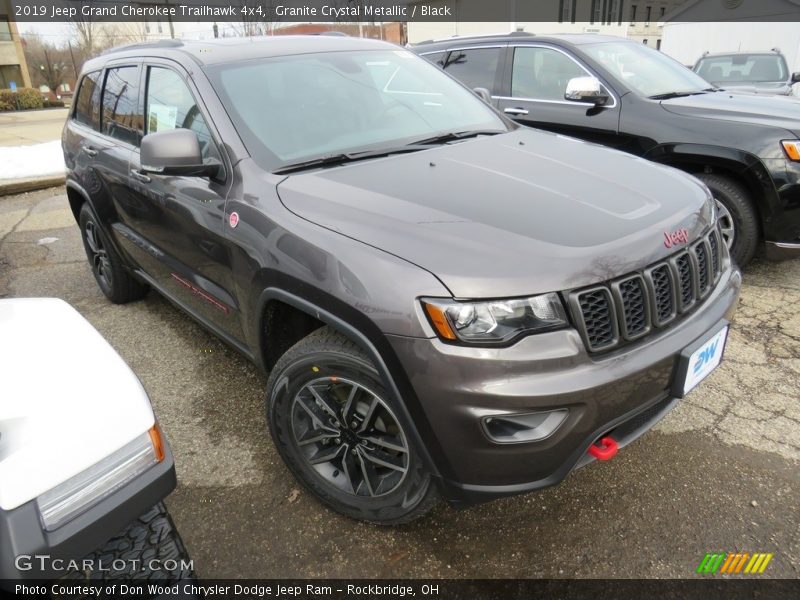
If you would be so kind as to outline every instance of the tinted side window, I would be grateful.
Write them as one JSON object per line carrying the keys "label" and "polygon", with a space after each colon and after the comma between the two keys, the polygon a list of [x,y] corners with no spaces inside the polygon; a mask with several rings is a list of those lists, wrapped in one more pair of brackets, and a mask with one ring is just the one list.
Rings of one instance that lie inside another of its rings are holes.
{"label": "tinted side window", "polygon": [[194,131],[197,135],[204,157],[220,158],[212,139],[209,129],[199,109],[189,88],[180,75],[171,69],[156,67],[149,67],[146,101],[146,133],[152,133],[179,128],[185,128]]}
{"label": "tinted side window", "polygon": [[75,110],[73,118],[78,122],[93,128],[99,131],[100,97],[100,88],[98,82],[100,71],[96,71],[85,75],[81,81],[77,98]]}
{"label": "tinted side window", "polygon": [[547,48],[524,47],[515,49],[514,53],[512,83],[512,97],[548,100],[558,100],[563,101],[569,79],[588,75],[573,59],[558,51]]}
{"label": "tinted side window", "polygon": [[458,79],[469,88],[482,87],[493,90],[501,49],[497,48],[487,48],[489,49],[459,50],[450,53],[445,68],[450,74]]}
{"label": "tinted side window", "polygon": [[434,64],[440,67],[444,67],[444,61],[446,52],[442,51],[443,52],[438,52],[420,55],[425,59]]}
{"label": "tinted side window", "polygon": [[140,138],[143,122],[143,117],[139,110],[138,94],[139,88],[139,67],[121,67],[119,68],[111,68],[106,71],[105,85],[103,93],[102,132],[106,134],[131,144],[138,145]]}

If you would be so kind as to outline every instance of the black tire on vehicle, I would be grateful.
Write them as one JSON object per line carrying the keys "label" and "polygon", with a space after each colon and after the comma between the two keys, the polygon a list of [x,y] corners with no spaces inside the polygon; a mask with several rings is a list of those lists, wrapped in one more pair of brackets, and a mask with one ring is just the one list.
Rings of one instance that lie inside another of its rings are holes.
{"label": "black tire on vehicle", "polygon": [[70,570],[61,579],[72,581],[84,581],[98,583],[119,580],[149,580],[167,584],[195,580],[195,574],[188,552],[164,504],[159,503],[137,519],[102,546],[87,556],[79,564],[90,564],[98,567],[93,570]]}
{"label": "black tire on vehicle", "polygon": [[408,433],[409,428],[396,402],[386,390],[372,362],[353,342],[325,326],[313,332],[289,349],[277,362],[270,374],[267,384],[267,417],[273,440],[284,461],[295,476],[314,496],[333,510],[349,517],[383,525],[398,525],[422,517],[438,503],[439,495]]}
{"label": "black tire on vehicle", "polygon": [[[723,206],[718,209],[718,217],[732,257],[737,264],[743,267],[749,263],[755,254],[759,240],[759,220],[752,195],[743,185],[728,177],[714,174],[700,174],[696,176],[703,181],[709,188],[717,202]],[[731,231],[726,235],[726,229]]]}
{"label": "black tire on vehicle", "polygon": [[79,214],[79,222],[83,244],[94,276],[101,290],[110,301],[117,304],[123,304],[140,299],[146,295],[149,287],[134,278],[124,267],[122,261],[110,243],[94,212],[88,203],[84,203]]}

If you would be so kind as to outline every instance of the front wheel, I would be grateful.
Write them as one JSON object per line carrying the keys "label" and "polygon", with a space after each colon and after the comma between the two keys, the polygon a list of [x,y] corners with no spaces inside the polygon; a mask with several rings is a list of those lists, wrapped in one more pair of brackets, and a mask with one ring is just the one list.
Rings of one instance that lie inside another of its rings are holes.
{"label": "front wheel", "polygon": [[748,264],[754,256],[759,240],[759,228],[758,217],[753,200],[749,191],[738,182],[730,178],[714,174],[700,174],[696,176],[703,181],[711,191],[716,203],[718,220],[723,238],[734,261],[742,267]]}
{"label": "front wheel", "polygon": [[86,571],[74,568],[66,573],[61,579],[71,581],[83,581],[90,583],[112,582],[116,580],[152,580],[167,584],[195,580],[193,563],[172,519],[163,503],[159,503],[133,522],[125,529],[113,537],[100,548],[76,563],[82,566],[87,565]]}
{"label": "front wheel", "polygon": [[407,426],[395,402],[384,387],[370,359],[350,340],[327,328],[322,328],[304,338],[283,355],[272,370],[267,385],[267,415],[273,439],[282,457],[292,472],[319,500],[336,511],[350,517],[379,524],[393,525],[409,522],[426,514],[438,502],[438,494],[410,438]]}

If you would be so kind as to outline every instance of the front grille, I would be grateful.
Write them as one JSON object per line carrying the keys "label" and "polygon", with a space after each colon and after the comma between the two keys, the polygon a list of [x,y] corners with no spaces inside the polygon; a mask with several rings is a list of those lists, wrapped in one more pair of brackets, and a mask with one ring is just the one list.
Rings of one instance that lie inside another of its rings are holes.
{"label": "front grille", "polygon": [[574,291],[569,294],[570,308],[577,326],[590,352],[606,351],[644,337],[655,329],[663,328],[696,307],[710,292],[720,276],[723,260],[719,233],[714,229],[689,248],[673,255],[667,259],[649,266],[640,273],[633,273],[598,286]]}
{"label": "front grille", "polygon": [[613,306],[609,291],[604,288],[583,292],[579,299],[581,313],[585,316],[585,335],[588,342],[593,348],[602,349],[616,344],[617,336],[614,324]]}

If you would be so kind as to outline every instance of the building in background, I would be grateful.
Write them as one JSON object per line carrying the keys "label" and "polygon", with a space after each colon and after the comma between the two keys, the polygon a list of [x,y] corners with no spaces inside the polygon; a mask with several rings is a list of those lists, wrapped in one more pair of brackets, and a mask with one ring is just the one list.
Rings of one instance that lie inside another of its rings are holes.
{"label": "building in background", "polygon": [[0,0],[0,89],[6,89],[11,87],[12,83],[19,87],[30,87],[31,83],[20,37],[15,23],[9,20],[10,8],[7,0]]}
{"label": "building in background", "polygon": [[[701,21],[711,2],[714,8],[719,5],[719,0],[695,0],[666,15],[663,24],[663,51],[683,64],[693,66],[703,53],[738,52],[762,52],[778,48],[785,57],[790,71],[800,71],[800,26],[796,21],[776,22],[764,21],[774,15],[798,14],[800,3],[796,0],[762,0],[731,4],[731,22],[705,22]],[[735,9],[746,9],[744,15]]]}
{"label": "building in background", "polygon": [[[476,3],[481,3],[485,0],[455,0],[447,4],[454,4],[456,13],[452,22],[408,22],[408,37],[410,43],[456,36],[483,35],[524,31],[539,34],[570,33],[591,33],[629,37],[655,48],[660,48],[661,38],[660,18],[676,8],[687,0],[551,0],[542,14],[550,20],[537,22],[459,22],[459,12],[473,11]],[[425,4],[436,6],[446,4],[440,0],[425,0]]]}

